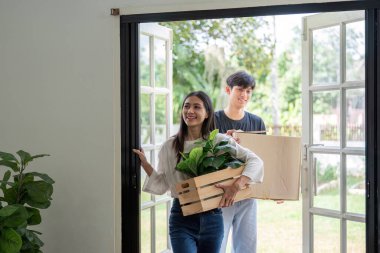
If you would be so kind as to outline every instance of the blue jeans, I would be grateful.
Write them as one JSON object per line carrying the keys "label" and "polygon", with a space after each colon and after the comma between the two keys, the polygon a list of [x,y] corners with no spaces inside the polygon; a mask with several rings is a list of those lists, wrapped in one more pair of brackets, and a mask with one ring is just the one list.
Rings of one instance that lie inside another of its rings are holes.
{"label": "blue jeans", "polygon": [[178,199],[175,198],[171,210],[169,221],[169,232],[173,253],[219,253],[224,234],[223,229],[223,221],[222,212],[220,208],[201,213],[191,215],[187,216],[183,216]]}

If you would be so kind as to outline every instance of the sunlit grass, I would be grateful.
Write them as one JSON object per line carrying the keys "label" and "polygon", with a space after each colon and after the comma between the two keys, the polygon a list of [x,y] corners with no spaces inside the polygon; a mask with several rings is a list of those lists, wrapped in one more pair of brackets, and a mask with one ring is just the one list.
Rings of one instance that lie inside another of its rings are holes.
{"label": "sunlit grass", "polygon": [[[286,201],[282,204],[278,204],[274,201],[266,200],[258,200],[258,238],[257,253],[286,253],[291,252],[293,253],[302,252],[302,201]],[[316,225],[315,230],[316,241],[321,242],[316,245],[315,252],[337,252],[336,250],[340,249],[340,224],[339,220],[325,217],[315,216]],[[347,221],[347,252],[365,252],[365,223]],[[156,248],[158,252],[166,248],[167,242],[165,238],[168,232],[167,228],[166,207],[164,203],[156,207]],[[150,253],[151,242],[150,239],[150,211],[143,211],[141,214],[141,248],[143,253]],[[351,203],[352,210],[357,210],[364,215],[365,211],[365,207],[362,200],[363,196],[359,195],[349,195],[347,200]],[[321,195],[320,198],[321,203],[326,203],[340,199],[335,195]],[[229,253],[231,247],[230,243],[227,248]]]}

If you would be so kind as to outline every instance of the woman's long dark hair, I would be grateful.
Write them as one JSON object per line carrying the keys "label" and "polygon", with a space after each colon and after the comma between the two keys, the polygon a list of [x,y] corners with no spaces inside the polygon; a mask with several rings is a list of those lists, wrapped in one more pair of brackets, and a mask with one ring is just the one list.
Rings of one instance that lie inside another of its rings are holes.
{"label": "woman's long dark hair", "polygon": [[177,162],[179,162],[181,158],[180,152],[183,152],[184,148],[185,137],[187,136],[188,132],[188,128],[183,118],[182,112],[184,104],[187,98],[195,96],[202,100],[208,116],[204,121],[202,125],[201,131],[202,139],[206,139],[211,131],[215,129],[214,111],[211,100],[207,94],[202,91],[195,91],[188,94],[184,99],[182,105],[180,119],[180,125],[179,130],[176,135],[174,135],[173,147],[176,153],[177,157]]}

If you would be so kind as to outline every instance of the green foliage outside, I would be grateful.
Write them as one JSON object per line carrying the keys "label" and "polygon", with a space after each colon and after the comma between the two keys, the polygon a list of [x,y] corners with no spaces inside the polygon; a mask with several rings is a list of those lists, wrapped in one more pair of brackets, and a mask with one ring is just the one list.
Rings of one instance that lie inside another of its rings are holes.
{"label": "green foliage outside", "polygon": [[40,209],[45,209],[49,207],[52,199],[53,187],[54,181],[48,175],[36,172],[25,172],[26,169],[30,162],[37,158],[48,156],[47,154],[33,155],[21,150],[17,152],[18,158],[11,153],[0,152],[0,165],[9,168],[4,174],[3,178],[0,182],[0,187],[4,195],[0,197],[0,253],[42,253],[40,249],[44,244],[38,237],[41,233],[37,231],[29,229],[30,226],[37,225],[41,223]]}
{"label": "green foliage outside", "polygon": [[181,103],[186,95],[190,92],[196,90],[202,90],[209,94],[216,109],[221,109],[224,105],[223,96],[225,84],[225,80],[229,75],[238,70],[246,70],[254,75],[258,84],[253,99],[259,102],[254,104],[260,104],[260,108],[255,108],[254,113],[264,116],[264,120],[270,120],[270,115],[264,112],[270,111],[269,103],[268,80],[268,76],[270,72],[270,66],[272,59],[274,42],[269,31],[270,25],[264,18],[240,18],[213,20],[203,20],[172,22],[159,23],[173,30],[173,90],[174,124],[178,123],[181,107]]}
{"label": "green foliage outside", "polygon": [[[301,86],[301,39],[300,41],[301,31],[299,27],[293,27],[293,37],[288,47],[278,57],[277,65],[278,77],[279,95],[280,103],[280,125],[293,127],[300,126],[294,130],[297,132],[294,134],[290,133],[290,135],[301,135],[301,109],[302,105]],[[285,128],[281,133],[287,133]],[[270,125],[270,122],[266,123]]]}

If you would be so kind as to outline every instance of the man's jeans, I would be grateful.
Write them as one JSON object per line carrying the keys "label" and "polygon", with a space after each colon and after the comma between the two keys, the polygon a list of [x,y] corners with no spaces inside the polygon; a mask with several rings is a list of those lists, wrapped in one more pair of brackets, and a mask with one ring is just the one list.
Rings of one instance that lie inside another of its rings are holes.
{"label": "man's jeans", "polygon": [[257,241],[257,221],[256,217],[257,209],[257,201],[254,199],[246,199],[236,203],[232,206],[221,209],[223,210],[224,225],[225,237],[222,244],[221,253],[226,253],[226,249],[228,237],[229,232],[232,226],[232,246],[231,253],[256,253]]}
{"label": "man's jeans", "polygon": [[173,253],[219,253],[220,248],[223,238],[224,233],[223,230],[223,221],[222,212],[220,208],[197,214],[187,216],[183,216],[178,199],[174,199],[169,220],[169,232]]}

